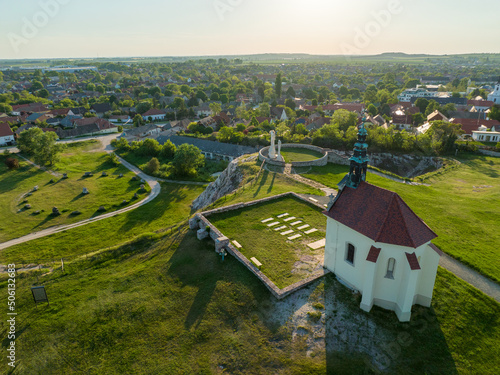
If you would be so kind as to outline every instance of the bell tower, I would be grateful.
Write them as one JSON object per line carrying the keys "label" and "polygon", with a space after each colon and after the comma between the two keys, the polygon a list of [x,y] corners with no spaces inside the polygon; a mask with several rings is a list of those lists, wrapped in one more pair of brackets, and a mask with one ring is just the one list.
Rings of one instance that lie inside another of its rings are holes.
{"label": "bell tower", "polygon": [[363,122],[358,128],[358,139],[354,146],[354,155],[350,159],[350,169],[346,183],[346,186],[353,188],[357,188],[361,182],[366,181],[367,167],[369,159],[367,155],[367,151],[368,145],[366,142],[367,135],[367,131],[364,125],[365,119],[363,117]]}

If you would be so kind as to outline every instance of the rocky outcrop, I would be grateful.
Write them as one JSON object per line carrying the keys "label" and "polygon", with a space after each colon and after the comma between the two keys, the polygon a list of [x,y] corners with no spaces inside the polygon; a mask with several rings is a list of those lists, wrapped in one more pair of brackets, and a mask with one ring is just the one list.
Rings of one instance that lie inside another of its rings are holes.
{"label": "rocky outcrop", "polygon": [[[373,153],[368,155],[369,157],[369,165],[394,173],[404,178],[411,178],[439,169],[443,166],[443,162],[441,158],[437,157],[432,157],[418,156],[409,154],[405,155],[395,155],[388,153]],[[350,164],[349,159],[351,154],[346,152],[334,150],[329,151],[328,161],[335,164],[348,165]]]}
{"label": "rocky outcrop", "polygon": [[204,208],[226,195],[232,192],[238,188],[244,176],[238,167],[238,160],[235,160],[230,163],[226,169],[217,179],[217,180],[208,185],[207,189],[192,203],[192,210],[195,211]]}

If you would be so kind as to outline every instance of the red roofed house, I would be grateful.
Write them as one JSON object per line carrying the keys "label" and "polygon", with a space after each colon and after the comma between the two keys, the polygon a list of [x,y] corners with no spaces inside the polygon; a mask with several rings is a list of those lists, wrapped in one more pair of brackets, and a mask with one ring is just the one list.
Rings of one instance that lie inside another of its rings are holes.
{"label": "red roofed house", "polygon": [[14,134],[11,129],[8,123],[4,122],[0,122],[0,146],[12,145],[15,141]]}
{"label": "red roofed house", "polygon": [[327,227],[324,266],[335,274],[340,281],[362,294],[361,309],[369,312],[373,305],[395,311],[400,321],[410,321],[412,305],[417,304],[430,307],[435,279],[441,252],[430,241],[438,236],[409,208],[398,194],[375,186],[366,182],[366,173],[368,160],[366,138],[367,134],[363,123],[360,127],[349,174],[339,184],[339,193],[324,213],[327,217]]}
{"label": "red roofed house", "polygon": [[482,127],[487,127],[485,128],[490,129],[494,126],[499,126],[500,122],[496,120],[471,119],[470,119],[457,118],[455,119],[451,119],[450,122],[461,125],[462,129],[464,132],[463,136],[467,135],[472,136],[474,131],[482,130]]}
{"label": "red roofed house", "polygon": [[154,121],[159,120],[164,120],[166,116],[166,114],[165,112],[158,109],[153,108],[149,110],[142,115],[144,121],[148,121],[150,118]]}

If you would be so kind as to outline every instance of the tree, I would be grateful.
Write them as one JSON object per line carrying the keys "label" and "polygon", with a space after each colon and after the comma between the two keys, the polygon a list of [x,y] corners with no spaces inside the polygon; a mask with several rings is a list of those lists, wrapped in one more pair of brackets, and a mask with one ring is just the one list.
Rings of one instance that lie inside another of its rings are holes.
{"label": "tree", "polygon": [[30,91],[33,92],[40,91],[38,90],[44,89],[42,82],[35,80],[32,81],[32,87],[31,85]]}
{"label": "tree", "polygon": [[33,157],[34,162],[40,165],[40,166],[51,165],[57,161],[60,153],[65,148],[65,144],[56,144],[57,136],[56,132],[49,131],[44,133],[41,128],[34,127],[22,132],[21,133],[17,141],[17,145],[21,152],[25,153]]}
{"label": "tree", "polygon": [[138,150],[137,151],[139,155],[146,156],[153,156],[155,157],[159,155],[161,150],[161,146],[159,144],[157,140],[149,138],[148,138],[143,141],[142,141],[140,146]]}
{"label": "tree", "polygon": [[296,106],[296,104],[293,99],[287,98],[285,101],[285,106],[286,106],[292,109],[293,110],[295,110]]}
{"label": "tree", "polygon": [[412,122],[414,126],[418,126],[422,124],[426,121],[426,117],[421,113],[417,113],[412,115]]}
{"label": "tree", "polygon": [[135,127],[140,127],[143,123],[143,118],[140,114],[136,114],[133,119],[133,123]]}
{"label": "tree", "polygon": [[286,92],[286,96],[287,95],[292,98],[294,98],[296,95],[296,93],[292,86],[289,86]]}
{"label": "tree", "polygon": [[425,111],[425,116],[428,116],[434,112],[434,111],[439,110],[440,110],[441,106],[440,108],[439,102],[438,104],[435,100],[430,100],[430,101]]}
{"label": "tree", "polygon": [[343,109],[338,109],[340,110],[335,111],[332,117],[331,123],[334,124],[338,125],[340,130],[346,131],[349,127],[354,126],[356,126],[358,119],[357,114]]}
{"label": "tree", "polygon": [[282,93],[282,77],[281,72],[277,75],[275,83],[275,91],[278,98],[280,98]]}
{"label": "tree", "polygon": [[211,103],[210,102],[209,107],[211,111],[214,116],[219,114],[221,112],[222,108],[221,104],[217,103]]}
{"label": "tree", "polygon": [[144,100],[146,101],[141,101],[136,107],[136,111],[140,114],[142,114],[146,112],[152,108],[152,103],[149,101]]}
{"label": "tree", "polygon": [[12,107],[9,105],[5,103],[0,103],[0,113],[6,113],[8,114],[12,112]]}
{"label": "tree", "polygon": [[19,163],[18,159],[10,157],[7,157],[4,162],[8,169],[10,170],[19,168]]}
{"label": "tree", "polygon": [[204,164],[205,158],[202,154],[199,148],[193,145],[189,144],[183,144],[178,147],[173,160],[172,164],[175,174],[181,176],[196,175],[199,168]]}
{"label": "tree", "polygon": [[427,99],[423,98],[418,98],[415,102],[414,104],[421,110],[419,111],[423,113],[425,112],[428,105],[429,105],[429,101]]}
{"label": "tree", "polygon": [[161,154],[161,157],[169,159],[174,157],[176,152],[176,146],[168,139],[164,144],[161,149],[160,156]]}
{"label": "tree", "polygon": [[146,165],[145,170],[147,174],[153,175],[158,172],[160,168],[160,164],[159,160],[155,157],[153,157]]}
{"label": "tree", "polygon": [[376,116],[378,112],[377,108],[374,106],[376,105],[370,104],[367,108],[368,113],[372,116]]}
{"label": "tree", "polygon": [[220,97],[218,93],[214,92],[213,92],[210,97],[210,100],[215,101],[219,101],[220,99]]}
{"label": "tree", "polygon": [[39,90],[36,95],[39,97],[44,98],[48,98],[50,94],[45,88],[40,90]]}
{"label": "tree", "polygon": [[491,108],[491,110],[489,116],[490,119],[500,121],[500,105],[496,104],[494,104]]}

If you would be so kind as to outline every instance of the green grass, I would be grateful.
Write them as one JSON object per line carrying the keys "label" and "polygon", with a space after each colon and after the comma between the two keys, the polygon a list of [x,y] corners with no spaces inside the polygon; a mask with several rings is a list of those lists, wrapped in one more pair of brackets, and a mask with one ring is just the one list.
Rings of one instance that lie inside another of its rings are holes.
{"label": "green grass", "polygon": [[313,150],[298,148],[289,148],[283,147],[281,153],[286,163],[299,162],[305,162],[315,160],[324,156],[322,154]]}
{"label": "green grass", "polygon": [[147,204],[129,212],[83,226],[4,249],[0,253],[0,262],[7,263],[13,261],[20,263],[34,263],[57,259],[64,257],[70,258],[126,243],[140,236],[145,236],[149,234],[160,233],[166,228],[173,226],[185,221],[189,216],[192,202],[205,188],[198,186],[161,183],[162,188],[158,197]]}
{"label": "green grass", "polygon": [[[34,167],[21,159],[19,169],[8,171],[3,162],[4,156],[0,156],[0,238],[2,242],[53,226],[76,222],[98,215],[97,209],[101,206],[105,207],[108,212],[117,210],[135,202],[132,198],[136,192],[142,197],[148,194],[151,189],[146,185],[146,192],[140,192],[141,181],[131,181],[134,174],[121,165],[115,165],[109,161],[106,153],[98,152],[84,152],[90,145],[84,144],[82,148],[76,147],[68,148],[62,158],[52,169],[61,175],[55,176]],[[52,207],[57,207],[62,214],[59,216],[52,216]],[[94,172],[92,177],[83,178],[84,172]],[[84,186],[91,193],[87,195],[82,194]],[[68,173],[68,179],[62,179],[62,173]],[[80,211],[81,215],[72,215],[72,211]],[[32,191],[35,186],[39,187],[39,191]],[[107,177],[100,176],[105,170]],[[32,205],[30,209],[25,208],[26,204]],[[31,196],[26,196],[29,192],[33,192]],[[125,199],[128,204],[122,204]],[[124,174],[120,179],[119,174]]]}
{"label": "green grass", "polygon": [[[299,261],[302,255],[321,257],[324,249],[312,250],[306,245],[325,237],[326,223],[325,217],[321,212],[321,210],[293,197],[286,197],[233,211],[208,216],[208,220],[232,241],[235,240],[242,245],[241,253],[249,259],[255,256],[262,264],[261,271],[275,283],[279,288],[283,288],[310,276],[315,267],[297,269],[294,264]],[[278,220],[276,216],[284,213],[289,213],[289,217],[295,216],[296,220],[285,222],[286,217]],[[302,234],[302,237],[292,241],[286,239],[295,234]],[[279,233],[294,229],[294,233],[283,236]],[[279,220],[280,224],[270,228],[266,225]],[[272,217],[277,220],[261,224],[261,221]],[[307,234],[303,232],[315,228],[319,230],[315,233]],[[296,228],[309,223],[308,228],[301,231]],[[289,224],[299,220],[304,222],[295,226]],[[286,225],[287,228],[279,231],[273,229]],[[318,260],[318,265],[322,262]]]}
{"label": "green grass", "polygon": [[[24,263],[36,263],[66,257],[73,257],[94,252],[128,242],[140,236],[158,232],[186,221],[191,213],[191,202],[202,193],[205,188],[201,186],[161,183],[162,188],[158,197],[151,202],[132,211],[104,220],[11,247],[0,251],[0,262],[6,263],[13,261]],[[245,188],[223,198],[216,202],[213,207],[258,199],[291,191],[309,194],[322,194],[322,192],[277,174],[266,172],[262,173],[258,180],[252,181],[259,169],[255,163],[247,163],[242,166],[245,174]]]}
{"label": "green grass", "polygon": [[[388,360],[386,374],[495,374],[500,369],[500,305],[447,272],[440,269],[437,278],[433,309],[414,307],[411,323],[399,323],[392,312],[375,308],[369,314],[359,311],[359,299],[329,275],[309,288],[312,303],[326,303],[326,295],[333,295],[346,309],[344,317],[336,318],[336,312],[328,309],[312,314],[307,324],[316,324],[320,314],[325,316],[327,328],[325,339],[325,348],[308,357],[306,339],[292,338],[290,327],[276,323],[273,317],[280,305],[245,267],[232,257],[227,257],[224,262],[213,252],[213,242],[196,240],[194,232],[182,232],[158,241],[143,240],[72,263],[66,263],[64,273],[59,267],[42,277],[28,272],[17,276],[17,368],[15,374],[124,374],[207,374],[224,372],[234,374],[319,374],[328,373],[369,374],[371,358],[359,351],[339,352],[336,346],[327,343],[339,339],[332,326],[336,322],[362,315],[361,324],[383,328],[386,337],[372,337]],[[35,307],[29,289],[34,284],[44,284],[51,304]],[[0,282],[0,292],[5,295],[6,279],[3,275]],[[3,323],[0,330],[1,337],[6,337],[7,325]],[[290,316],[302,307],[291,304]],[[349,338],[355,344],[356,335]]]}
{"label": "green grass", "polygon": [[[373,184],[398,193],[412,209],[419,216],[439,235],[433,242],[442,250],[474,268],[495,281],[500,281],[500,232],[498,228],[500,224],[498,213],[500,205],[500,185],[498,181],[500,174],[500,159],[480,156],[473,156],[460,159],[461,165],[451,168],[445,173],[433,173],[424,181],[431,186],[413,186],[395,182],[368,172],[367,181]],[[334,187],[348,171],[348,167],[329,164],[324,167],[315,167],[305,176],[328,186]]]}

